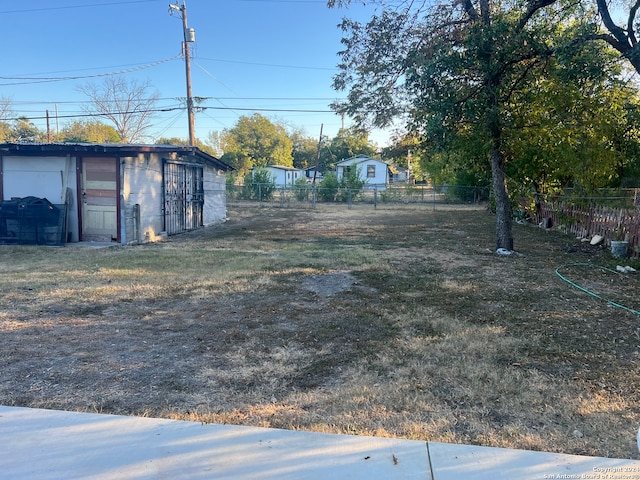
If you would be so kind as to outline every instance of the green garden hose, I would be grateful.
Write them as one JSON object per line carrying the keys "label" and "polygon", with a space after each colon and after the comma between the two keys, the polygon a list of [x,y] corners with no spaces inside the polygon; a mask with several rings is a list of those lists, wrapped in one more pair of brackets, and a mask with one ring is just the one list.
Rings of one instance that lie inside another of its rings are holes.
{"label": "green garden hose", "polygon": [[572,286],[596,298],[604,301],[615,307],[619,308],[640,316],[640,311],[628,307],[603,297],[579,285],[568,279],[558,271],[562,268],[576,266],[582,266],[595,267],[607,272],[611,272],[617,275],[621,274],[614,270],[604,267],[587,263],[574,263],[562,265],[556,268],[555,272],[558,277]]}

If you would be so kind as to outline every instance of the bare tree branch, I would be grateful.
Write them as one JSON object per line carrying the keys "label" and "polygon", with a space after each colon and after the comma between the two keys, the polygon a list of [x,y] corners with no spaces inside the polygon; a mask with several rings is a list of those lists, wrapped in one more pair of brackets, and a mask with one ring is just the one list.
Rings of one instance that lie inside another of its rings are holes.
{"label": "bare tree branch", "polygon": [[160,95],[156,91],[152,91],[152,87],[149,81],[141,82],[134,80],[126,80],[123,76],[107,77],[101,84],[87,83],[76,88],[88,97],[93,103],[84,110],[88,112],[103,116],[112,122],[123,143],[134,143],[142,141],[145,132],[150,128],[154,107]]}

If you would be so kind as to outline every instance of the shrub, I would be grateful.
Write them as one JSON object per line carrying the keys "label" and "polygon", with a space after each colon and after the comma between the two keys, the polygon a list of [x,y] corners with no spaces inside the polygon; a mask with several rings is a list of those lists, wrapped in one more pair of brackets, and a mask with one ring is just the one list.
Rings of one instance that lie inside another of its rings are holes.
{"label": "shrub", "polygon": [[295,182],[293,187],[295,196],[298,201],[308,201],[310,193],[312,189],[311,185],[308,184],[306,178],[302,177],[303,178],[298,178]]}
{"label": "shrub", "polygon": [[275,179],[269,171],[263,168],[258,167],[245,177],[245,188],[243,194],[243,198],[262,201],[271,199],[276,189]]}
{"label": "shrub", "polygon": [[325,173],[323,180],[319,183],[318,196],[319,200],[331,202],[335,201],[340,184],[338,180],[337,175],[334,171],[329,171]]}

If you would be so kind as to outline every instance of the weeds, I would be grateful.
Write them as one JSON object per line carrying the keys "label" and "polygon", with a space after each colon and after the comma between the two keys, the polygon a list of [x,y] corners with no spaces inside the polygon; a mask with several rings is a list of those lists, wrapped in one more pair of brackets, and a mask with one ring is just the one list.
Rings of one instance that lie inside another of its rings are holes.
{"label": "weeds", "polygon": [[[612,267],[608,254],[558,233],[516,225],[517,256],[499,257],[492,252],[494,219],[483,210],[433,211],[429,209],[352,209],[333,207],[310,212],[282,209],[234,210],[225,224],[174,237],[158,244],[93,250],[76,248],[8,247],[0,249],[0,290],[0,331],[3,337],[3,365],[0,401],[4,404],[151,416],[340,433],[365,434],[618,457],[637,457],[634,441],[640,418],[640,331],[636,317],[569,287],[553,273],[558,264],[590,263]],[[637,308],[638,276],[614,277],[586,268],[574,268],[570,278]]]}

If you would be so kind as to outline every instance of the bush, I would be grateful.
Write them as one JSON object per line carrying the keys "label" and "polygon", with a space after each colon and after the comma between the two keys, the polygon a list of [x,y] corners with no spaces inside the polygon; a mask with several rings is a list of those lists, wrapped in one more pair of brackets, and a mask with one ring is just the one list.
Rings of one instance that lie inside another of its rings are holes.
{"label": "bush", "polygon": [[326,201],[331,202],[335,201],[340,184],[338,180],[337,175],[334,171],[329,171],[325,173],[323,180],[319,184],[318,195],[318,199],[322,201]]}
{"label": "bush", "polygon": [[275,179],[269,171],[263,168],[255,168],[252,173],[248,174],[245,178],[245,187],[242,194],[242,198],[262,201],[271,199],[276,189]]}
{"label": "bush", "polygon": [[293,187],[295,196],[298,201],[306,201],[309,199],[310,193],[312,189],[311,185],[308,184],[306,178],[302,177],[303,178],[298,178],[295,182]]}
{"label": "bush", "polygon": [[318,192],[318,196],[320,200],[346,202],[346,201],[356,199],[365,185],[366,181],[360,178],[362,169],[353,163],[350,169],[346,169],[342,177],[338,180],[336,172],[330,171],[325,174],[323,181],[319,183],[320,188]]}

